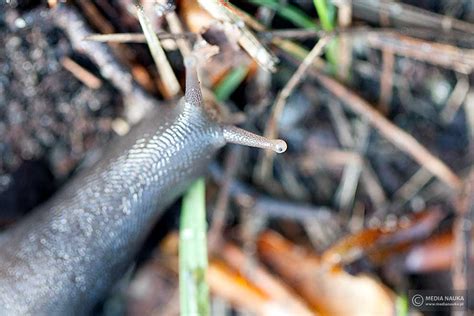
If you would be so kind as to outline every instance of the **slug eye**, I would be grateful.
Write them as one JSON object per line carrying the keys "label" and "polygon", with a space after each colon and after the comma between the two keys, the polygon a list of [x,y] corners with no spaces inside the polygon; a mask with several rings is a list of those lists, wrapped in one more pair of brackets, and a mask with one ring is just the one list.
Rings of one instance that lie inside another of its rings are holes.
{"label": "slug eye", "polygon": [[278,139],[272,141],[274,149],[273,147],[273,150],[277,153],[284,153],[287,149],[287,143],[285,141]]}

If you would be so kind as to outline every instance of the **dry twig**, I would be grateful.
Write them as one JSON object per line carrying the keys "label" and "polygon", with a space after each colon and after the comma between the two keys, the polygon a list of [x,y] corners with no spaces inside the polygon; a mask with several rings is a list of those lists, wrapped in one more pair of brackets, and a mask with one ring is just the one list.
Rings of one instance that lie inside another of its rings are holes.
{"label": "dry twig", "polygon": [[458,77],[457,82],[447,101],[445,106],[440,114],[442,121],[446,124],[451,123],[455,115],[462,104],[466,98],[470,88],[468,76],[459,74]]}
{"label": "dry twig", "polygon": [[177,79],[162,47],[159,40],[154,31],[148,19],[145,14],[141,5],[137,4],[136,7],[136,11],[140,24],[142,28],[148,44],[151,53],[160,76],[161,81],[166,88],[167,93],[166,97],[171,98],[175,97],[181,93],[181,88]]}
{"label": "dry twig", "polygon": [[101,87],[102,81],[94,75],[71,59],[67,57],[61,60],[61,64],[79,80],[87,86],[92,89],[97,89]]}
{"label": "dry twig", "polygon": [[413,6],[390,0],[380,0],[376,1],[368,0],[352,0],[353,14],[356,17],[362,18],[378,23],[381,16],[385,16],[388,19],[390,19],[396,24],[400,25],[417,26],[439,30],[440,29],[444,31],[454,30],[472,34],[474,34],[474,25],[470,23],[456,19],[451,17],[433,13]]}
{"label": "dry twig", "polygon": [[467,178],[465,183],[463,192],[460,194],[458,204],[456,208],[456,218],[453,226],[454,246],[454,258],[452,268],[452,277],[453,289],[463,291],[469,289],[469,281],[470,263],[472,239],[472,230],[474,211],[474,168]]}
{"label": "dry twig", "polygon": [[333,94],[344,102],[347,107],[359,115],[363,117],[379,131],[385,137],[401,150],[408,154],[419,163],[447,184],[453,189],[458,190],[462,187],[462,183],[459,177],[444,163],[438,158],[433,155],[412,136],[404,131],[400,128],[392,123],[372,107],[364,100],[360,97],[335,80],[317,71],[312,71],[311,74],[316,77],[321,84]]}
{"label": "dry twig", "polygon": [[395,58],[393,51],[387,48],[382,50],[383,62],[381,78],[380,90],[379,107],[382,113],[388,113],[392,98],[393,81],[393,77]]}
{"label": "dry twig", "polygon": [[58,5],[55,9],[54,19],[56,24],[67,34],[73,48],[84,53],[97,65],[100,70],[102,77],[110,81],[124,96],[126,101],[125,114],[127,120],[133,124],[136,123],[152,108],[156,101],[134,82],[132,77],[127,69],[118,63],[110,50],[107,46],[100,43],[82,40],[92,34],[91,31],[77,11],[72,8],[62,5]]}
{"label": "dry twig", "polygon": [[460,48],[452,45],[437,43],[408,36],[392,31],[384,32],[368,32],[362,39],[373,47],[391,51],[396,54],[448,68],[451,68],[459,72],[467,74],[471,73],[474,66],[474,50]]}
{"label": "dry twig", "polygon": [[[179,18],[175,11],[170,11],[165,13],[165,17],[168,24],[170,30],[173,35],[183,34],[183,27]],[[183,57],[183,58],[187,56],[191,53],[191,46],[189,42],[184,38],[180,37],[176,37],[175,39],[179,49]],[[166,0],[156,0],[162,5],[166,5]]]}
{"label": "dry twig", "polygon": [[241,17],[231,5],[220,0],[198,0],[200,5],[215,18],[224,23],[228,23],[240,33],[238,40],[243,49],[261,66],[265,69],[272,72],[276,70],[276,65],[278,62],[278,58],[265,47],[247,27],[242,20]]}
{"label": "dry twig", "polygon": [[227,154],[225,161],[225,171],[215,205],[216,205],[214,210],[212,223],[208,233],[208,238],[209,250],[212,252],[219,248],[219,241],[221,241],[221,237],[227,216],[229,204],[230,186],[238,166],[238,158],[241,154],[242,148],[241,146],[232,146],[231,150]]}
{"label": "dry twig", "polygon": [[[267,123],[264,133],[265,137],[272,139],[276,137],[278,133],[278,121],[282,114],[287,99],[298,85],[306,72],[313,63],[316,57],[317,57],[322,53],[324,48],[330,41],[331,37],[323,37],[318,41],[310,52],[299,66],[285,86],[279,93],[273,106],[271,115]],[[273,155],[270,151],[266,151],[261,154],[260,162],[257,165],[256,173],[258,179],[262,180],[267,178],[271,167],[271,163]]]}

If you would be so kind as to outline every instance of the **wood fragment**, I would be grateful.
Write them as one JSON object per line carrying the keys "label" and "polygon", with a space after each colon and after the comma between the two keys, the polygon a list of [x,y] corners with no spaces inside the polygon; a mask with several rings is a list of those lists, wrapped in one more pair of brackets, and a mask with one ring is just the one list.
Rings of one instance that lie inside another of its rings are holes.
{"label": "wood fragment", "polygon": [[63,67],[73,74],[76,78],[82,82],[88,87],[92,89],[99,89],[102,85],[102,81],[97,77],[77,63],[68,57],[66,57],[61,60]]}

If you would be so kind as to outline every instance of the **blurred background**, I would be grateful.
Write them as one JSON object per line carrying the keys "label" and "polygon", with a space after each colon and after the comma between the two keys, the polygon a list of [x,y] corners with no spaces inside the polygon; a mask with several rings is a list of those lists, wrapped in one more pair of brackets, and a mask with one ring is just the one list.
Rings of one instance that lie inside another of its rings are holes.
{"label": "blurred background", "polygon": [[[140,1],[160,41],[176,77],[184,88],[184,68],[180,50],[199,36],[220,50],[200,70],[206,104],[227,121],[268,137],[285,139],[289,151],[280,155],[238,146],[227,146],[209,167],[206,180],[209,262],[207,280],[211,293],[211,315],[441,315],[473,313],[474,304],[463,309],[441,307],[428,311],[413,305],[413,290],[436,290],[438,295],[461,294],[468,298],[474,277],[471,271],[474,203],[474,91],[471,87],[474,62],[474,4],[471,0],[405,1],[373,0],[257,0],[238,1],[197,0]],[[173,100],[167,78],[161,77],[147,46],[131,0],[57,1],[0,1],[0,233],[50,197],[76,173],[94,163],[112,138],[125,135],[152,103]],[[181,202],[177,201],[158,222],[132,268],[94,312],[98,315],[179,315],[178,270],[178,225]],[[68,20],[54,12],[60,5],[75,18]],[[86,44],[101,42],[101,50]]]}

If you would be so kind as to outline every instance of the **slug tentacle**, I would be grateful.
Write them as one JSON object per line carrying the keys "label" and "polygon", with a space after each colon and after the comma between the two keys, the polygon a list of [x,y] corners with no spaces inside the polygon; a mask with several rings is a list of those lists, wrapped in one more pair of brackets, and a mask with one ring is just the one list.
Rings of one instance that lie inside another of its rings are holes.
{"label": "slug tentacle", "polygon": [[186,72],[186,80],[185,97],[185,101],[189,104],[199,107],[203,107],[203,99],[201,90],[200,83],[198,76],[197,67],[198,61],[196,56],[192,53],[186,57],[184,61]]}
{"label": "slug tentacle", "polygon": [[239,144],[247,146],[260,148],[265,149],[270,149],[278,153],[282,153],[286,151],[287,147],[286,142],[280,139],[269,139],[265,137],[261,136],[255,134],[237,127],[227,125],[223,127],[224,139],[229,143]]}

